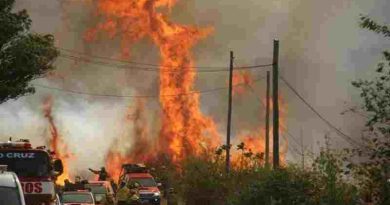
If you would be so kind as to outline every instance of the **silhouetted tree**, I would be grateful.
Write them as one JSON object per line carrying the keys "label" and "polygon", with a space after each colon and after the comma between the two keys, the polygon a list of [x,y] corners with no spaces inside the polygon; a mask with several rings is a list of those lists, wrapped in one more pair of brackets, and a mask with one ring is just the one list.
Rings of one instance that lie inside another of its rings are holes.
{"label": "silhouetted tree", "polygon": [[29,16],[25,10],[13,13],[12,9],[16,0],[1,0],[0,3],[0,104],[10,99],[14,99],[27,94],[32,93],[35,91],[33,87],[29,85],[30,81],[41,76],[53,68],[53,63],[59,53],[57,49],[54,46],[54,39],[52,35],[42,35],[33,33],[29,30],[32,22]]}

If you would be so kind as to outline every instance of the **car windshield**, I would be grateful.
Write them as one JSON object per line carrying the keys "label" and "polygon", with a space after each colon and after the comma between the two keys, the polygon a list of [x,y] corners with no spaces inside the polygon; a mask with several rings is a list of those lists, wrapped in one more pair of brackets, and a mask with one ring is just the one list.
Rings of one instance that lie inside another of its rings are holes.
{"label": "car windshield", "polygon": [[93,203],[93,199],[91,195],[87,193],[64,193],[62,196],[61,202],[64,203]]}
{"label": "car windshield", "polygon": [[21,205],[21,202],[19,193],[17,188],[9,187],[1,187],[0,185],[0,204],[15,205]]}
{"label": "car windshield", "polygon": [[137,178],[129,180],[132,182],[137,182],[143,187],[156,187],[157,185],[157,184],[153,178]]}
{"label": "car windshield", "polygon": [[49,176],[49,155],[45,152],[21,151],[20,150],[16,151],[7,151],[0,151],[0,164],[8,165],[8,170],[16,173],[20,177],[36,177],[36,176],[40,177]]}
{"label": "car windshield", "polygon": [[86,183],[85,188],[89,188],[90,189],[92,193],[97,194],[106,194],[107,192],[106,187],[105,189],[104,185],[87,184]]}

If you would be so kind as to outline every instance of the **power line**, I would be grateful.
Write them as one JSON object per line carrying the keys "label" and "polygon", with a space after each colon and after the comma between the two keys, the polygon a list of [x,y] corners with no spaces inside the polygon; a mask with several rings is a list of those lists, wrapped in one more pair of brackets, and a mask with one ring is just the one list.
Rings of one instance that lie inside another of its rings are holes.
{"label": "power line", "polygon": [[[206,73],[226,72],[230,71],[227,69],[199,69],[196,67],[183,67],[183,69],[161,69],[153,67],[144,67],[133,65],[120,65],[102,61],[91,60],[91,59],[84,57],[75,56],[71,55],[61,54],[60,57],[63,58],[76,61],[84,61],[82,62],[98,65],[114,68],[118,69],[133,70],[137,70],[155,72],[179,73],[185,72]],[[244,70],[260,68],[268,67],[272,65],[273,64],[266,64],[262,65],[246,66],[243,67],[235,68],[235,70]],[[188,70],[192,68],[196,68],[198,70]],[[203,67],[201,68],[205,68],[207,67]],[[214,67],[210,67],[208,68],[212,68]],[[180,67],[175,67],[178,68]]]}
{"label": "power line", "polygon": [[[339,135],[340,136],[349,143],[352,144],[359,146],[363,146],[362,145],[354,140],[349,136],[344,133],[339,129],[332,124],[322,116],[319,112],[314,109],[314,107],[309,104],[293,87],[281,76],[280,77],[285,84],[297,95],[297,97],[301,99],[313,112],[329,126],[335,130]],[[287,128],[284,128],[287,134],[294,140],[296,140],[291,133],[288,132]],[[246,84],[245,84],[248,89],[254,94],[255,94],[255,93],[254,89],[250,86]],[[256,95],[255,95],[256,99],[261,103],[262,103],[260,98]],[[311,152],[310,154],[314,155],[315,154]]]}
{"label": "power line", "polygon": [[283,127],[282,128],[284,131],[292,140],[297,146],[300,146],[297,140],[287,129],[288,128]]}
{"label": "power line", "polygon": [[227,88],[219,88],[201,91],[196,91],[188,93],[184,93],[173,95],[160,95],[162,96],[155,94],[157,95],[121,95],[105,94],[91,93],[87,92],[70,90],[66,89],[53,87],[37,84],[33,84],[34,86],[51,90],[53,90],[70,93],[75,94],[91,96],[98,97],[103,97],[122,98],[148,98],[167,97],[171,97],[189,95],[203,93],[208,93],[223,90]]}
{"label": "power line", "polygon": [[326,119],[317,111],[315,110],[313,106],[304,99],[281,75],[280,77],[281,79],[294,94],[307,106],[321,119],[330,127],[335,130],[338,134],[340,136],[349,143],[352,144],[359,146],[363,146],[354,140],[349,136],[336,127]]}
{"label": "power line", "polygon": [[[292,135],[291,132],[288,131],[287,127],[283,127],[281,128],[285,130],[284,131],[293,141],[297,146],[301,146],[298,142],[297,138]],[[309,152],[309,154],[313,155],[312,156],[308,156],[312,159],[314,159],[315,153],[314,153],[311,151],[307,149],[304,149],[304,151]],[[302,156],[305,153],[300,152]]]}
{"label": "power line", "polygon": [[[206,94],[228,89],[228,87],[222,87],[211,89],[199,91],[195,91],[186,93],[182,93],[169,95],[157,95],[159,94],[151,95],[122,95],[104,94],[92,93],[81,91],[70,90],[62,88],[46,86],[47,85],[33,84],[34,86],[50,90],[55,90],[60,92],[64,92],[74,94],[89,96],[98,97],[122,98],[148,98],[169,97],[173,97],[190,95],[197,94]],[[262,78],[257,79],[253,82],[261,81],[260,80],[264,79],[264,77]],[[236,84],[235,87],[237,86],[241,86],[244,84]]]}
{"label": "power line", "polygon": [[[107,60],[115,62],[126,63],[130,64],[147,66],[158,67],[175,68],[171,66],[162,66],[158,64],[154,64],[141,62],[131,61],[108,57],[102,56],[93,55],[82,52],[77,51],[73,50],[56,47],[60,50],[66,51],[67,52],[85,56],[90,58],[94,58]],[[227,66],[199,66],[197,67],[189,67],[192,68],[227,68]]]}
{"label": "power line", "polygon": [[63,58],[72,60],[77,61],[81,61],[87,63],[92,64],[109,67],[112,68],[128,70],[137,70],[153,72],[159,73],[160,72],[174,73],[183,72],[193,72],[206,73],[219,72],[223,72],[228,71],[227,69],[223,69],[203,70],[196,70],[176,69],[175,70],[169,69],[161,69],[153,67],[143,67],[135,65],[123,65],[125,64],[120,65],[102,61],[91,60],[91,59],[85,57],[81,57],[61,54],[60,57]]}
{"label": "power line", "polygon": [[[189,71],[187,69],[198,69],[192,72],[228,72],[229,70],[227,66],[194,66],[190,67],[170,66],[166,66],[157,64],[153,64],[140,62],[130,61],[107,57],[92,55],[67,49],[60,48],[56,47],[61,50],[80,55],[83,55],[84,57],[80,56],[76,56],[69,54],[61,54],[60,57],[75,60],[79,60],[87,62],[94,62],[89,58],[92,58],[112,61],[113,62],[130,64],[142,66],[149,66],[147,67],[138,67],[134,66],[130,67],[125,67],[121,66],[122,69],[136,69],[148,71],[157,71],[159,72],[163,70],[159,68],[171,68],[166,70],[166,72],[178,72]],[[261,65],[246,66],[237,68],[235,70],[251,69],[272,66],[272,64],[263,64]],[[101,61],[97,63],[103,63],[106,65],[113,65],[113,64]],[[205,70],[199,70],[203,68]],[[172,68],[177,70],[172,70]]]}
{"label": "power line", "polygon": [[[261,104],[262,104],[262,100],[257,96],[259,95],[256,95],[256,93],[252,86],[247,83],[244,83],[245,86],[252,92],[255,97],[260,103]],[[234,66],[237,67],[237,66],[234,62]],[[242,68],[241,66],[240,68]]]}
{"label": "power line", "polygon": [[[286,134],[290,137],[297,146],[300,146],[295,137],[288,131],[287,127],[282,126],[282,128]],[[256,95],[255,91],[250,85],[246,84],[244,85],[253,93],[255,97],[259,102],[262,106],[262,102],[260,98]],[[297,148],[292,146],[293,145],[291,143],[291,148],[290,151],[292,151],[301,156],[303,153],[297,150]],[[309,151],[314,157],[315,154],[313,152]],[[285,140],[288,139],[284,136],[286,135],[282,135]],[[312,159],[314,158],[312,157],[311,157]],[[290,149],[290,146],[288,146],[289,147]]]}
{"label": "power line", "polygon": [[[289,144],[287,148],[291,151],[294,151],[292,152],[298,155],[301,156],[302,154],[298,149],[291,144]],[[285,135],[282,134],[283,135],[281,135],[283,139],[284,137],[284,140],[288,141]]]}

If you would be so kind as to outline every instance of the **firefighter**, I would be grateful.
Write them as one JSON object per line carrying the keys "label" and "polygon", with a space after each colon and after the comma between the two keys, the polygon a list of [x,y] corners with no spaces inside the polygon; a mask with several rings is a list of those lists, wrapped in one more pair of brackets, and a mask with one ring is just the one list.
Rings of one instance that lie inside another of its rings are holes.
{"label": "firefighter", "polygon": [[89,170],[95,174],[98,174],[99,176],[98,180],[101,181],[106,181],[108,177],[109,177],[107,171],[106,173],[105,167],[101,167],[101,169],[99,171],[91,169],[90,167]]}
{"label": "firefighter", "polygon": [[138,187],[139,189],[139,184],[135,182],[132,183],[128,183],[124,186],[119,189],[117,193],[117,197],[118,205],[135,205],[139,204],[139,194]]}
{"label": "firefighter", "polygon": [[118,205],[127,205],[127,199],[130,194],[130,189],[128,188],[129,187],[125,185],[121,187],[120,188],[117,192],[116,196],[117,196]]}
{"label": "firefighter", "polygon": [[67,179],[65,179],[64,182],[64,191],[72,191],[73,189],[73,184]]}
{"label": "firefighter", "polygon": [[84,189],[84,185],[81,180],[81,177],[80,176],[76,176],[75,178],[74,189],[77,190],[82,190]]}
{"label": "firefighter", "polygon": [[136,205],[140,204],[139,190],[140,184],[136,182],[131,182],[129,186],[130,194],[128,197],[127,202],[129,205]]}

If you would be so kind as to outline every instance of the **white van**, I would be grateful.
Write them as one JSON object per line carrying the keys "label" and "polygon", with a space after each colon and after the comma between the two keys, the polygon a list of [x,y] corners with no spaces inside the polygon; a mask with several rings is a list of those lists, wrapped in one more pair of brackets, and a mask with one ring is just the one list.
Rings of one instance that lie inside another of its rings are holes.
{"label": "white van", "polygon": [[0,204],[13,205],[25,205],[25,201],[22,188],[18,178],[16,174],[12,172],[7,172],[7,166],[5,165],[0,165]]}

